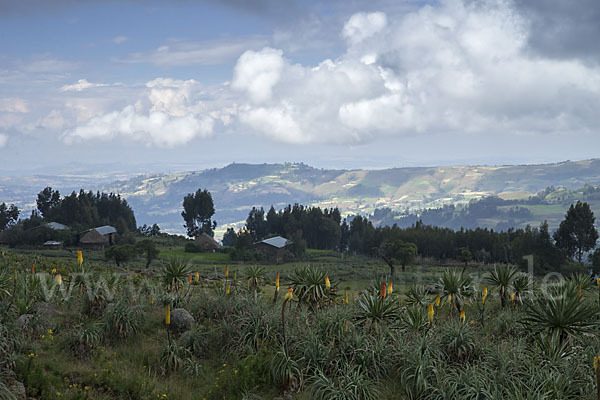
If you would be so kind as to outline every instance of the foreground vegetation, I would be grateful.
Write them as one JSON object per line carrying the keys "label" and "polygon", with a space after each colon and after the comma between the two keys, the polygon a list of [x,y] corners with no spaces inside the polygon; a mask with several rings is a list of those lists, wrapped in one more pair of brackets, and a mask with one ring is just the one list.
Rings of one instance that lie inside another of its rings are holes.
{"label": "foreground vegetation", "polygon": [[[74,253],[69,261],[13,251],[0,258],[0,399],[12,399],[18,381],[23,383],[28,396],[41,399],[100,399],[109,398],[154,399],[273,399],[598,399],[593,359],[600,354],[600,284],[582,273],[549,283],[523,275],[511,266],[490,267],[486,270],[410,266],[406,273],[419,283],[394,281],[381,275],[381,266],[365,265],[358,283],[341,268],[362,259],[343,259],[334,253],[312,253],[314,260],[333,259],[328,262],[279,266],[217,265],[215,260],[162,259],[147,269],[141,266],[117,271],[103,263],[100,256],[84,253],[85,261],[79,265]],[[186,318],[182,309],[187,310],[195,321]]]}

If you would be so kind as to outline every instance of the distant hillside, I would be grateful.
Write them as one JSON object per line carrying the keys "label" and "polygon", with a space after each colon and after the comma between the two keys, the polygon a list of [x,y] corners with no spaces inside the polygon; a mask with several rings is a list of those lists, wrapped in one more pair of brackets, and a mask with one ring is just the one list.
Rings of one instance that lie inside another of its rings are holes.
{"label": "distant hillside", "polygon": [[[299,203],[330,207],[339,206],[344,214],[371,214],[376,209],[386,207],[397,211],[409,209],[413,211],[440,207],[446,204],[467,204],[470,200],[496,194],[503,199],[526,199],[550,186],[577,189],[586,185],[600,185],[600,159],[540,165],[506,166],[472,166],[401,168],[378,170],[326,170],[314,168],[304,164],[232,164],[222,168],[188,173],[142,176],[106,186],[102,189],[117,191],[126,197],[134,209],[140,223],[156,222],[167,229],[181,231],[181,203],[184,195],[199,188],[207,188],[212,192],[217,210],[216,218],[220,225],[235,223],[245,219],[251,206],[281,208],[288,204]],[[535,218],[544,218],[544,212],[532,211]],[[564,215],[562,206],[552,210]]]}
{"label": "distant hillside", "polygon": [[[64,176],[18,178],[0,178],[0,200],[30,206],[35,203],[35,195],[48,183],[64,192],[73,189],[74,184],[87,189],[118,192],[126,198],[135,211],[138,224],[158,223],[163,229],[174,232],[182,232],[181,205],[183,196],[200,188],[206,188],[212,192],[217,210],[216,217],[221,229],[226,225],[244,221],[251,206],[268,207],[272,204],[279,208],[295,203],[329,207],[338,206],[344,214],[372,214],[376,209],[387,208],[396,211],[414,213],[424,209],[441,207],[445,205],[466,205],[472,200],[494,195],[505,200],[524,200],[549,187],[564,187],[568,196],[563,202],[527,207],[531,212],[529,220],[536,225],[543,219],[554,220],[565,213],[566,203],[578,196],[572,191],[587,185],[600,185],[600,159],[539,165],[499,166],[462,166],[440,167],[396,168],[378,170],[321,170],[304,164],[232,164],[222,168],[191,172],[146,175],[110,182],[105,178]],[[486,222],[480,218],[477,222],[491,227],[510,219],[496,218]]]}
{"label": "distant hillside", "polygon": [[[510,199],[506,200],[494,195],[462,205],[446,205],[440,208],[423,210],[417,212],[403,211],[395,211],[389,208],[376,209],[369,219],[376,225],[397,225],[404,228],[409,227],[420,220],[426,225],[430,225],[455,229],[484,227],[494,229],[498,231],[504,231],[510,228],[524,228],[528,225],[536,228],[543,220],[547,221],[551,229],[557,228],[570,205],[577,201],[587,202],[598,217],[600,217],[600,186],[587,185],[582,188],[573,190],[562,187],[556,188],[550,187],[539,193],[526,199]],[[597,223],[600,227],[600,218]]]}

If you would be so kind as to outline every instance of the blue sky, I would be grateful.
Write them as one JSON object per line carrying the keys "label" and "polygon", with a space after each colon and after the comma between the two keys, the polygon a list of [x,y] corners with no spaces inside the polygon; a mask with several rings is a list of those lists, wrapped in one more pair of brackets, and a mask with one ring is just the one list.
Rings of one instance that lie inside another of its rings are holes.
{"label": "blue sky", "polygon": [[224,165],[233,162],[266,162],[301,161],[320,167],[356,168],[474,163],[497,164],[546,162],[597,157],[600,95],[599,7],[595,0],[583,0],[568,6],[557,0],[445,0],[426,2],[402,0],[304,2],[298,1],[148,1],[0,0],[0,169],[68,169],[70,164],[118,163],[127,171],[190,169]]}

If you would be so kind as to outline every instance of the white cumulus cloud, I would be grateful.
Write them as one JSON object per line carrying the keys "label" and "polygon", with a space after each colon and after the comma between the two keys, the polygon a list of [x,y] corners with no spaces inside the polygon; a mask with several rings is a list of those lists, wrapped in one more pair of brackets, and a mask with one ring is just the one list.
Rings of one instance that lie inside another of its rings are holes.
{"label": "white cumulus cloud", "polygon": [[346,23],[344,26],[342,34],[350,43],[358,43],[369,37],[373,36],[383,30],[387,24],[387,17],[385,13],[381,12],[365,13],[361,12],[353,15]]}
{"label": "white cumulus cloud", "polygon": [[63,139],[68,143],[84,140],[108,140],[120,137],[140,142],[149,145],[171,147],[185,144],[195,138],[206,138],[212,136],[215,121],[202,102],[195,99],[200,91],[199,84],[193,80],[184,81],[165,78],[159,78],[145,84],[148,90],[147,98],[140,99],[134,104],[130,104],[119,110],[92,117],[83,124],[64,132]]}
{"label": "white cumulus cloud", "polygon": [[479,2],[444,0],[437,6],[425,6],[414,12],[397,16],[387,16],[382,12],[354,14],[344,26],[341,34],[348,40],[348,51],[341,57],[331,60],[327,59],[314,66],[296,64],[290,61],[281,50],[266,48],[260,51],[247,51],[236,61],[231,88],[240,94],[239,121],[260,134],[288,143],[361,143],[377,137],[438,133],[503,134],[590,133],[600,128],[595,110],[600,109],[600,67],[583,64],[575,59],[552,59],[530,54],[527,47],[529,31],[528,21],[513,10],[510,2],[499,0]]}

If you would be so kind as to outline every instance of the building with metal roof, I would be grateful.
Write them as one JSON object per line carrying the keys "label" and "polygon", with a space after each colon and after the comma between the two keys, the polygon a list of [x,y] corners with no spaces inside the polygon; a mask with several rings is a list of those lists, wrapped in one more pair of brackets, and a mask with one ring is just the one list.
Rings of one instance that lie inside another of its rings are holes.
{"label": "building with metal roof", "polygon": [[276,263],[279,263],[284,261],[289,252],[286,248],[294,242],[280,236],[274,236],[276,237],[269,238],[254,244],[256,250],[257,250],[264,254],[265,258]]}

